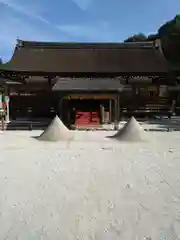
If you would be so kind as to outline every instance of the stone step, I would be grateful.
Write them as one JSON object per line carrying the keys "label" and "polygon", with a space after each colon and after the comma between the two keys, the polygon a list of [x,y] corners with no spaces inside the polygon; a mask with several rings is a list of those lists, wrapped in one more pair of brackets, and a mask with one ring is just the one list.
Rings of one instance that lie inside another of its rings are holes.
{"label": "stone step", "polygon": [[[44,122],[40,123],[22,122],[11,122],[9,123],[5,123],[4,125],[4,129],[7,130],[41,130],[45,129],[48,125],[48,123],[42,123]],[[0,123],[0,127],[2,130],[2,123]]]}

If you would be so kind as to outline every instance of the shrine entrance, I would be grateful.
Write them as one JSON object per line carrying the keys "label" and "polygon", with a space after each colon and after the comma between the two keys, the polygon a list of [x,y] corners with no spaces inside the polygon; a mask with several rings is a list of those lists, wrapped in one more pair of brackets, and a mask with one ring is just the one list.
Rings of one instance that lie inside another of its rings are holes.
{"label": "shrine entrance", "polygon": [[90,126],[94,127],[103,124],[114,122],[117,118],[117,112],[119,112],[117,109],[119,105],[118,103],[117,105],[117,99],[118,101],[117,95],[111,94],[104,95],[100,94],[99,95],[87,94],[70,94],[72,95],[67,95],[62,98],[60,102],[60,108],[59,106],[60,114],[60,115],[64,122],[72,126],[72,125],[76,127],[77,128],[85,126]]}

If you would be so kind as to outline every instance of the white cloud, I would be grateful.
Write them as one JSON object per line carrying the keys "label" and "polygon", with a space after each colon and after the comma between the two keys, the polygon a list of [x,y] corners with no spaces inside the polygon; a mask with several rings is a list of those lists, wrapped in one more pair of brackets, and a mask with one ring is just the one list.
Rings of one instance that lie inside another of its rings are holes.
{"label": "white cloud", "polygon": [[38,38],[39,39],[43,37],[42,31],[41,33],[36,27],[34,27],[27,23],[22,21],[22,19],[11,17],[12,18],[8,18],[0,23],[0,27],[1,31],[0,40],[6,39],[5,40],[9,39],[7,42],[13,43],[11,39],[16,39],[17,37],[21,38],[22,37],[27,39]]}
{"label": "white cloud", "polygon": [[89,39],[91,41],[101,41],[109,39],[111,37],[113,42],[113,38],[115,37],[113,32],[111,30],[108,23],[104,22],[97,22],[92,25],[74,25],[76,24],[59,25],[58,27],[60,30],[65,32],[73,36],[78,37]]}
{"label": "white cloud", "polygon": [[79,8],[81,8],[83,10],[87,10],[89,6],[90,6],[93,1],[94,0],[73,0],[73,2],[77,3],[75,4],[79,6]]}
{"label": "white cloud", "polygon": [[[0,38],[0,57],[5,61],[9,60],[13,53],[17,38],[24,40],[41,41],[55,41],[59,40],[66,41],[67,39],[67,35],[62,33],[54,26],[47,20],[41,16],[42,7],[32,3],[37,0],[0,0],[0,4],[3,4],[9,8],[18,13],[14,15],[17,17],[13,17],[12,11],[3,12],[3,16],[0,22],[0,27],[1,31]],[[20,1],[23,1],[24,4],[20,4]]]}
{"label": "white cloud", "polygon": [[[112,41],[114,36],[109,25],[105,22],[98,22],[94,20],[89,25],[87,24],[77,25],[73,24],[57,25],[52,25],[48,20],[43,18],[42,14],[45,9],[43,9],[43,6],[38,5],[38,0],[0,0],[0,4],[3,4],[13,11],[4,12],[0,23],[1,34],[0,35],[0,57],[6,60],[10,58],[12,54],[17,38],[25,40],[40,41],[68,41],[74,39],[81,41],[87,40],[90,41],[100,41],[107,40],[110,36]],[[84,6],[91,2],[89,0],[85,0],[86,4]],[[18,13],[18,14],[11,13],[14,11]]]}
{"label": "white cloud", "polygon": [[6,17],[8,18],[3,18],[3,19],[0,23],[1,34],[0,35],[0,57],[2,57],[4,61],[5,60],[9,59],[12,55],[14,47],[15,47],[16,41],[17,38],[25,40],[44,41],[55,41],[55,35],[49,34],[48,35],[49,32],[43,29],[39,29],[39,28],[28,23],[19,18],[11,17]]}
{"label": "white cloud", "polygon": [[51,24],[50,23],[47,19],[43,18],[40,14],[41,11],[39,7],[33,1],[30,3],[24,0],[25,4],[21,4],[18,0],[0,0],[0,4],[1,3],[13,9],[13,10],[23,14],[32,18],[40,21],[47,24]]}

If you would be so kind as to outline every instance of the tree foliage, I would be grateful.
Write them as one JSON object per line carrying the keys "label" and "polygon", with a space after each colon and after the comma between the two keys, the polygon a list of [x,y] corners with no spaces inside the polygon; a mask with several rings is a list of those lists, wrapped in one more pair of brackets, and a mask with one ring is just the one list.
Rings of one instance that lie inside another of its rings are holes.
{"label": "tree foliage", "polygon": [[138,33],[140,34],[136,34],[126,39],[124,42],[143,42],[147,41],[147,37],[142,33]]}
{"label": "tree foliage", "polygon": [[123,42],[136,42],[153,41],[160,38],[162,47],[165,56],[170,62],[175,63],[180,63],[180,15],[176,15],[176,17],[162,25],[157,31],[157,33],[147,36],[146,36],[142,33],[136,34],[130,37]]}
{"label": "tree foliage", "polygon": [[169,21],[160,27],[158,31],[159,38],[161,39],[162,48],[164,52],[165,57],[170,61],[173,63],[175,63],[180,62],[180,17],[178,14],[174,19]]}

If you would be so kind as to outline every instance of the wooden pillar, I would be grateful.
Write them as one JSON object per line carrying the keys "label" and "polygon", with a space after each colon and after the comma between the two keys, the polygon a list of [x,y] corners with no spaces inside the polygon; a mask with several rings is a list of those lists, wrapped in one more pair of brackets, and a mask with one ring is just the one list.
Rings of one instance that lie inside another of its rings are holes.
{"label": "wooden pillar", "polygon": [[171,111],[173,115],[175,112],[175,110],[176,100],[173,100],[172,102]]}
{"label": "wooden pillar", "polygon": [[5,87],[3,95],[3,98],[5,102],[5,106],[4,113],[5,113],[4,118],[5,122],[9,122],[9,96],[7,87]]}
{"label": "wooden pillar", "polygon": [[112,99],[110,99],[109,102],[109,123],[113,122],[112,121]]}
{"label": "wooden pillar", "polygon": [[4,103],[5,93],[3,90],[1,98],[2,105],[1,116],[1,130],[3,131],[4,130],[5,118],[5,112]]}
{"label": "wooden pillar", "polygon": [[6,115],[6,122],[9,123],[10,119],[9,115],[10,117],[9,104],[9,96],[6,96],[6,108],[7,106],[6,112],[7,110]]}
{"label": "wooden pillar", "polygon": [[105,122],[105,110],[103,105],[101,103],[100,108],[100,116],[101,124],[104,124]]}
{"label": "wooden pillar", "polygon": [[119,123],[120,117],[120,98],[118,93],[117,98],[117,119]]}
{"label": "wooden pillar", "polygon": [[63,108],[63,96],[59,101],[58,107],[57,111],[60,118],[62,118],[63,114],[62,110]]}
{"label": "wooden pillar", "polygon": [[114,100],[115,102],[114,106],[115,104],[115,117],[114,126],[114,130],[118,130],[118,99],[116,96]]}

